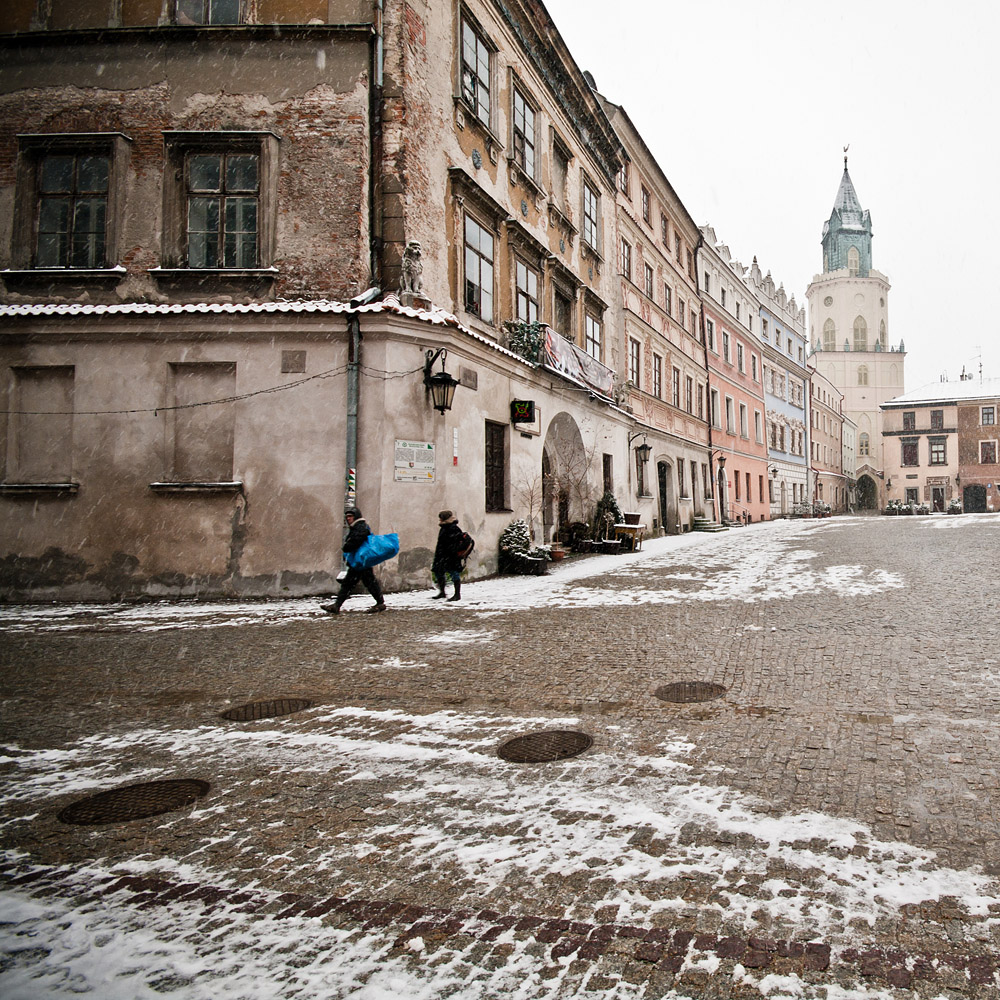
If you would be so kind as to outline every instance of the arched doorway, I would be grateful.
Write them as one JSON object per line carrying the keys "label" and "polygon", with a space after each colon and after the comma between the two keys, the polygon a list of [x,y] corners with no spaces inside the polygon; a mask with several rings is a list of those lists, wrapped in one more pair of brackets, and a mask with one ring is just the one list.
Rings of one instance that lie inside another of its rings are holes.
{"label": "arched doorway", "polygon": [[858,508],[862,510],[874,510],[878,508],[878,489],[874,480],[869,475],[862,475],[857,482],[857,488]]}
{"label": "arched doorway", "polygon": [[987,510],[987,492],[986,487],[980,484],[973,484],[965,487],[963,491],[963,511],[967,513],[985,513]]}
{"label": "arched doorway", "polygon": [[718,480],[717,487],[719,502],[719,514],[720,522],[724,522],[729,519],[728,496],[726,475],[724,467],[718,468]]}
{"label": "arched doorway", "polygon": [[675,502],[673,495],[672,472],[670,464],[665,461],[658,461],[657,466],[658,488],[660,523],[665,533],[670,534],[677,534],[677,518]]}
{"label": "arched doorway", "polygon": [[588,521],[593,513],[589,508],[593,500],[590,479],[590,457],[584,447],[581,433],[575,419],[564,411],[557,414],[549,424],[543,445],[542,466],[542,503],[543,541],[547,542],[558,536],[559,531],[574,521]]}

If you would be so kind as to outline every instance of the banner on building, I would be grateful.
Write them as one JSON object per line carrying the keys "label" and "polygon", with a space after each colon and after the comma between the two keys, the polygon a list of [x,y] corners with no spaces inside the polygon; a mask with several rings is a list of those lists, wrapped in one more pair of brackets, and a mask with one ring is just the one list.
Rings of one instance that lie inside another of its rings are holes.
{"label": "banner on building", "polygon": [[545,347],[545,363],[550,367],[578,381],[590,386],[605,396],[611,397],[613,393],[613,382],[611,370],[550,328],[546,328]]}
{"label": "banner on building", "polygon": [[396,482],[430,483],[435,481],[435,447],[433,443],[405,441],[396,439],[394,450],[394,478]]}

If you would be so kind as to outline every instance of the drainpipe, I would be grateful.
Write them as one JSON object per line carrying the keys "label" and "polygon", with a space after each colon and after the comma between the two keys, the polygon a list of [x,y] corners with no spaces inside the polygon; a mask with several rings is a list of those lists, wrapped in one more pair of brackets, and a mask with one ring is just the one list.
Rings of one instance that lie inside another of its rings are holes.
{"label": "drainpipe", "polygon": [[699,317],[700,337],[703,347],[703,351],[706,374],[706,397],[705,401],[708,433],[709,483],[711,487],[713,500],[713,511],[717,523],[721,523],[721,513],[718,482],[715,473],[713,458],[712,417],[710,371],[705,325],[704,304],[702,300],[699,276],[700,272],[699,252],[704,244],[704,236],[699,229],[698,240],[694,250],[695,264],[695,283],[699,301]]}
{"label": "drainpipe", "polygon": [[356,479],[357,465],[359,384],[359,374],[361,343],[360,321],[357,313],[351,313],[348,320],[347,408],[346,416],[345,469],[345,484],[344,505],[345,509],[357,505]]}
{"label": "drainpipe", "polygon": [[382,169],[382,101],[384,58],[383,35],[383,0],[373,0],[373,36],[371,42],[369,100],[369,158],[368,183],[369,251],[370,285],[380,285],[381,258],[383,242],[380,218],[376,225],[376,210],[380,193]]}

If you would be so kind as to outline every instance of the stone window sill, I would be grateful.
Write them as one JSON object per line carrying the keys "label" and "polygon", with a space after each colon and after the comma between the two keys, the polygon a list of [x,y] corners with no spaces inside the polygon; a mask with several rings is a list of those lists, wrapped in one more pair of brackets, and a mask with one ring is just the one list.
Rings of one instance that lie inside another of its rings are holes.
{"label": "stone window sill", "polygon": [[13,496],[25,496],[74,494],[78,492],[80,484],[75,482],[28,483],[6,482],[0,484],[0,495]]}
{"label": "stone window sill", "polygon": [[243,481],[204,481],[202,482],[156,482],[148,484],[151,491],[158,493],[165,494],[214,493],[228,493],[243,492]]}
{"label": "stone window sill", "polygon": [[44,284],[70,284],[112,282],[119,282],[128,273],[122,264],[107,268],[82,268],[44,267],[19,269],[11,268],[0,270],[0,275],[8,287],[24,286]]}

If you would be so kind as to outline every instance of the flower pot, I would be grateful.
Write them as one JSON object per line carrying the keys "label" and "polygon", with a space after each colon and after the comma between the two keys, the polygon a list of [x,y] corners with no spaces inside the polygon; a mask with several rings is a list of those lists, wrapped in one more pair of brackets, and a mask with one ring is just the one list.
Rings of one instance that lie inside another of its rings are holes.
{"label": "flower pot", "polygon": [[563,559],[566,554],[565,550],[554,545],[550,549],[550,556],[553,561],[559,561]]}
{"label": "flower pot", "polygon": [[603,554],[619,554],[621,545],[620,540],[616,539],[612,540],[606,539],[601,542],[601,546]]}
{"label": "flower pot", "polygon": [[624,523],[632,525],[637,525],[641,523],[641,512],[623,512]]}
{"label": "flower pot", "polygon": [[578,553],[590,553],[594,542],[592,539],[579,539],[576,543],[575,548]]}

